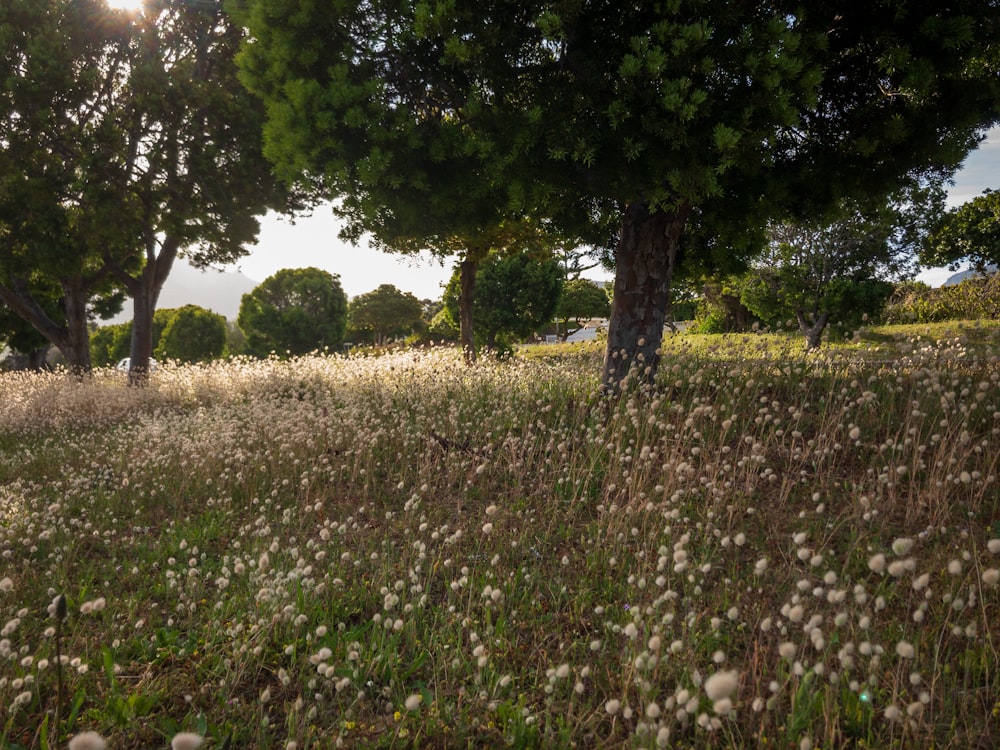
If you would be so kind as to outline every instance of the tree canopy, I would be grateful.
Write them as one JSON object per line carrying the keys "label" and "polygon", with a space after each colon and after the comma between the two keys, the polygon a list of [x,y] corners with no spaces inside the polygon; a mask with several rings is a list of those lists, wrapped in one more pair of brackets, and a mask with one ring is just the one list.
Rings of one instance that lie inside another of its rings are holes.
{"label": "tree canopy", "polygon": [[[141,371],[152,350],[152,317],[159,291],[179,253],[198,265],[241,257],[258,232],[257,217],[271,207],[289,207],[292,193],[274,178],[262,152],[263,107],[238,82],[234,59],[243,35],[242,27],[231,23],[218,4],[148,0],[141,15],[115,11],[102,0],[9,0],[0,11],[0,149],[0,298],[64,351],[72,367],[88,369],[87,322],[94,297],[124,288],[134,300],[132,364]],[[54,285],[62,300],[62,313],[54,318],[39,301]]]}
{"label": "tree canopy", "polygon": [[[610,313],[610,301],[605,290],[593,282],[586,279],[577,278],[567,280],[564,285],[555,310],[556,319],[560,322],[560,335],[563,340],[582,328],[588,320],[595,318],[606,318]],[[576,326],[570,331],[570,323]]]}
{"label": "tree canopy", "polygon": [[846,197],[885,194],[913,169],[953,168],[1000,113],[1000,78],[997,74],[1000,5],[966,0],[944,6],[933,0],[914,2],[714,3],[702,0],[634,4],[532,1],[314,3],[291,14],[275,0],[249,0],[246,21],[255,40],[243,56],[245,80],[268,103],[267,150],[286,174],[317,176],[333,194],[375,196],[385,212],[421,211],[429,196],[439,196],[439,219],[461,226],[478,200],[458,201],[464,190],[553,223],[568,235],[603,225],[613,211],[620,218],[615,289],[603,379],[614,389],[636,362],[645,382],[655,374],[672,276],[686,225],[696,217],[722,218],[731,227],[758,230],[774,218],[816,216]]}
{"label": "tree canopy", "polygon": [[176,310],[160,336],[155,349],[156,356],[162,359],[171,359],[186,363],[197,362],[207,362],[221,357],[225,349],[227,338],[226,320],[223,316],[196,305],[187,305]]}
{"label": "tree canopy", "polygon": [[923,262],[929,265],[951,265],[955,270],[962,261],[968,261],[980,274],[1000,266],[1000,192],[987,189],[983,194],[947,213],[942,219],[941,223],[929,237],[921,255]]}
{"label": "tree canopy", "polygon": [[[495,349],[513,339],[524,339],[552,321],[563,285],[563,271],[560,262],[553,258],[539,259],[526,252],[513,255],[493,255],[481,263],[476,274],[476,295],[473,310],[478,340],[488,348]],[[445,291],[444,302],[453,319],[458,315],[459,272],[457,268]]]}
{"label": "tree canopy", "polygon": [[931,228],[936,224],[943,210],[945,194],[939,180],[914,180],[881,202],[846,202],[822,219],[781,222],[771,228],[769,246],[742,282],[741,302],[755,315],[771,324],[790,318],[795,320],[810,349],[817,347],[827,325],[833,321],[845,326],[859,324],[864,316],[877,314],[894,287],[889,283],[913,275],[918,252]]}
{"label": "tree canopy", "polygon": [[248,352],[259,357],[265,357],[272,353],[302,355],[325,347],[336,348],[343,342],[347,321],[347,298],[337,276],[317,268],[281,269],[243,297],[237,321],[247,340]]}
{"label": "tree canopy", "polygon": [[352,298],[348,305],[348,324],[351,329],[369,334],[374,344],[383,344],[390,337],[409,334],[420,324],[423,314],[423,305],[414,295],[402,292],[392,284],[383,284],[376,289]]}

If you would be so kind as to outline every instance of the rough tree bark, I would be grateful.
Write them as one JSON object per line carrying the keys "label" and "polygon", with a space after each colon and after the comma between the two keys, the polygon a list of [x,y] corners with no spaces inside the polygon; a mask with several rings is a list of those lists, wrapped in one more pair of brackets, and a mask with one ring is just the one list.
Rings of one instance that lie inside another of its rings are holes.
{"label": "rough tree bark", "polygon": [[479,264],[478,260],[471,259],[474,253],[470,253],[460,262],[460,282],[459,303],[460,333],[459,340],[466,363],[471,364],[475,362],[476,356],[473,326],[473,307],[475,294],[476,274]]}
{"label": "rough tree bark", "polygon": [[822,334],[830,318],[830,312],[824,312],[817,315],[807,316],[803,310],[799,309],[796,313],[797,322],[801,333],[805,336],[806,342],[807,350],[818,349],[821,345]]}
{"label": "rough tree bark", "polygon": [[90,372],[91,365],[87,311],[88,297],[86,282],[63,282],[65,324],[55,323],[33,297],[26,282],[18,278],[11,278],[9,286],[0,285],[0,299],[12,310],[30,324],[49,341],[58,348],[65,358],[68,369],[78,377]]}
{"label": "rough tree bark", "polygon": [[651,384],[655,377],[660,357],[659,353],[668,306],[671,280],[679,240],[690,212],[690,206],[683,205],[672,210],[651,209],[645,201],[639,201],[628,206],[623,217],[621,233],[615,255],[616,265],[614,292],[602,378],[602,390],[607,393],[618,393],[629,376],[633,384]]}
{"label": "rough tree bark", "polygon": [[133,277],[120,270],[119,279],[124,283],[133,302],[133,323],[130,350],[129,384],[141,386],[148,382],[150,363],[153,351],[153,318],[160,292],[169,275],[179,249],[179,243],[176,238],[166,237],[157,255],[154,243],[147,249],[145,265],[138,276]]}

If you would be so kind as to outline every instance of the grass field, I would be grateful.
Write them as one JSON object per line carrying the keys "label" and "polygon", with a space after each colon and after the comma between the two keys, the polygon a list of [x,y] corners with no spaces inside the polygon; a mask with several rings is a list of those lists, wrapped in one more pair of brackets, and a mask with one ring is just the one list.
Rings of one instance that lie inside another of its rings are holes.
{"label": "grass field", "polygon": [[465,367],[453,350],[431,349],[366,358],[324,358],[160,368],[146,389],[128,388],[120,373],[100,372],[82,384],[59,374],[0,376],[0,748],[65,747],[72,736],[97,731],[112,748],[166,748],[180,731],[203,736],[207,748],[453,747],[886,748],[994,748],[1000,746],[1000,359],[1000,325],[873,329],[818,354],[804,355],[798,341],[779,334],[724,337],[680,335],[666,341],[658,388],[612,401],[597,396],[600,351],[591,347],[539,347],[508,362]]}

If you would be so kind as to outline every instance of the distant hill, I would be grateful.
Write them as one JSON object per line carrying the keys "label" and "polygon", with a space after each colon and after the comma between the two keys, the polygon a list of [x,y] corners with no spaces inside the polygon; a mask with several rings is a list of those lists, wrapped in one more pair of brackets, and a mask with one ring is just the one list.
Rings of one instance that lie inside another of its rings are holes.
{"label": "distant hill", "polygon": [[[178,259],[165,283],[157,305],[159,309],[175,308],[190,304],[196,305],[213,311],[233,321],[237,318],[242,296],[255,288],[259,283],[238,272],[222,272],[211,269],[203,271],[194,268],[185,261]],[[127,300],[122,313],[102,323],[107,324],[127,322],[132,319],[132,302]]]}
{"label": "distant hill", "polygon": [[[941,286],[949,286],[959,284],[967,279],[976,277],[980,274],[974,269],[969,269],[954,274],[946,279]],[[997,270],[994,268],[988,268],[986,272],[992,273]]]}

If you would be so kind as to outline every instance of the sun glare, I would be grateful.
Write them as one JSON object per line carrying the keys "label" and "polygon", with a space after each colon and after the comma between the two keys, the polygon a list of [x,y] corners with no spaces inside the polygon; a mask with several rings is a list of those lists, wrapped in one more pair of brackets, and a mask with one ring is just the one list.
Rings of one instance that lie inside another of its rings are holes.
{"label": "sun glare", "polygon": [[137,12],[142,9],[145,0],[106,0],[109,7],[113,9],[131,12]]}

